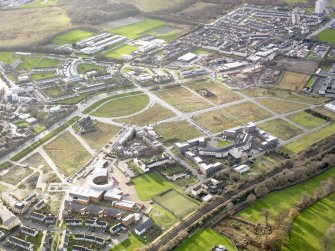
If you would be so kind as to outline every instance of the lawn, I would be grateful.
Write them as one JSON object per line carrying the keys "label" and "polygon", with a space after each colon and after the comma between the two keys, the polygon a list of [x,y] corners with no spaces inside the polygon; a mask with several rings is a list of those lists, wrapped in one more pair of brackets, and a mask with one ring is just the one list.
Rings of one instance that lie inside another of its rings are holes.
{"label": "lawn", "polygon": [[141,95],[136,95],[112,100],[106,103],[100,107],[92,114],[93,116],[102,117],[120,117],[129,115],[133,114],[142,110],[147,106],[149,102],[149,98],[148,96],[144,94],[139,94]]}
{"label": "lawn", "polygon": [[218,105],[232,102],[238,100],[242,99],[241,98],[238,94],[222,84],[215,83],[215,82],[210,81],[208,82],[199,82],[186,86],[188,87],[195,91],[200,91],[198,90],[206,89],[212,93],[215,95],[213,96],[208,98],[210,101]]}
{"label": "lawn", "polygon": [[53,67],[57,67],[59,63],[59,61],[57,60],[42,58],[44,56],[37,54],[33,54],[29,56],[22,56],[24,57],[19,56],[19,57],[22,61],[22,62],[18,67],[17,69],[19,70],[32,71],[33,68],[38,68]]}
{"label": "lawn", "polygon": [[317,78],[316,76],[312,76],[308,81],[305,86],[307,88],[309,88],[313,85]]}
{"label": "lawn", "polygon": [[302,89],[308,81],[310,77],[310,75],[292,72],[286,71],[283,76],[280,82],[278,87],[281,88],[288,90],[298,91]]}
{"label": "lawn", "polygon": [[202,133],[186,121],[172,121],[174,122],[170,122],[162,124],[161,124],[155,127],[156,132],[162,137],[162,142],[167,144],[171,144],[177,142],[181,142],[194,138],[202,136]]}
{"label": "lawn", "polygon": [[174,116],[173,112],[164,108],[158,104],[155,104],[147,110],[142,113],[139,114],[131,117],[117,120],[115,121],[122,123],[143,126],[155,123],[156,122],[164,120]]}
{"label": "lawn", "polygon": [[319,32],[318,37],[319,41],[329,43],[335,44],[335,30],[333,29],[328,28],[326,29],[320,33]]}
{"label": "lawn", "polygon": [[259,125],[258,127],[275,136],[285,141],[290,139],[304,132],[300,129],[284,120],[280,119],[276,119],[276,120],[269,121]]}
{"label": "lawn", "polygon": [[33,170],[19,166],[18,166],[11,168],[9,172],[4,175],[0,177],[0,181],[1,181],[14,185],[16,185],[25,178],[29,176],[29,175],[33,173]]}
{"label": "lawn", "polygon": [[195,49],[192,53],[199,55],[212,55],[214,52],[213,51],[201,48],[196,48],[198,49]]}
{"label": "lawn", "polygon": [[233,243],[226,237],[209,228],[201,228],[194,233],[190,236],[178,246],[173,250],[176,251],[200,251],[211,250],[216,245],[221,245],[225,246],[226,249],[230,251],[237,251],[237,249]]}
{"label": "lawn", "polygon": [[90,160],[91,156],[75,137],[72,136],[70,132],[65,132],[56,138],[44,147],[44,149],[57,166],[63,173],[67,177],[71,176]]}
{"label": "lawn", "polygon": [[191,112],[207,108],[211,106],[207,101],[194,94],[188,90],[182,87],[176,87],[178,88],[173,88],[165,90],[155,92],[156,95],[179,110],[183,112]]}
{"label": "lawn", "polygon": [[313,144],[335,133],[335,124],[331,124],[321,129],[311,133],[310,134],[299,139],[293,142],[288,144],[282,148],[280,149],[283,151],[291,154],[295,154],[300,152],[308,147]]}
{"label": "lawn", "polygon": [[102,123],[98,122],[96,126],[96,131],[88,133],[81,135],[81,136],[92,148],[96,149],[100,149],[106,144],[119,132],[121,128],[116,126]]}
{"label": "lawn", "polygon": [[262,198],[257,200],[255,204],[239,212],[238,214],[247,220],[253,222],[257,222],[264,221],[264,217],[259,214],[265,209],[269,210],[270,214],[270,221],[272,222],[277,215],[285,210],[289,209],[295,205],[299,202],[303,194],[313,195],[314,191],[319,187],[321,182],[326,180],[333,174],[335,174],[335,168],[333,168],[328,170],[320,175],[302,183],[293,186],[279,191],[269,193],[269,194]]}
{"label": "lawn", "polygon": [[325,123],[326,122],[325,120],[315,116],[311,114],[304,111],[301,112],[297,113],[296,113],[289,116],[288,118],[294,122],[306,128],[307,129],[312,129],[321,125]]}
{"label": "lawn", "polygon": [[0,45],[1,47],[29,45],[38,42],[49,37],[54,34],[65,30],[71,27],[70,19],[66,12],[66,8],[60,7],[50,7],[46,8],[36,8],[22,9],[0,10],[0,21],[1,25],[0,34]]}
{"label": "lawn", "polygon": [[326,116],[327,116],[333,120],[335,120],[335,113],[327,109],[322,107],[317,107],[319,108],[315,108],[314,111],[318,112]]}
{"label": "lawn", "polygon": [[43,90],[44,93],[49,97],[56,97],[61,96],[63,92],[62,91],[60,87],[56,86],[55,87],[51,87]]}
{"label": "lawn", "polygon": [[118,244],[109,251],[133,251],[139,248],[140,248],[145,245],[143,242],[134,235],[133,234],[129,234],[127,239],[124,241]]}
{"label": "lawn", "polygon": [[161,207],[157,205],[153,205],[152,209],[150,212],[150,217],[154,220],[156,224],[167,229],[171,227],[173,225],[178,221],[178,219],[172,215],[172,214]]}
{"label": "lawn", "polygon": [[257,99],[257,102],[265,106],[271,110],[275,112],[280,114],[284,114],[289,113],[294,111],[303,109],[307,108],[307,105],[301,103],[285,100],[278,99],[274,98],[260,98],[262,99]]}
{"label": "lawn", "polygon": [[68,44],[72,44],[76,42],[80,41],[94,35],[94,33],[89,31],[79,29],[75,29],[61,34],[55,37],[52,41],[54,44],[61,45]]}
{"label": "lawn", "polygon": [[58,0],[36,0],[31,3],[23,5],[22,8],[34,8],[47,7],[51,6],[56,5],[57,1]]}
{"label": "lawn", "polygon": [[162,26],[165,25],[165,22],[160,20],[152,19],[145,19],[143,21],[125,26],[109,30],[110,32],[124,36],[125,36],[130,39],[135,39],[140,37],[140,36],[145,34],[154,29]]}
{"label": "lawn", "polygon": [[90,71],[96,71],[100,74],[106,74],[107,72],[107,71],[106,67],[94,64],[84,63],[78,66],[77,70],[79,74],[84,74]]}
{"label": "lawn", "polygon": [[171,187],[168,181],[166,180],[156,172],[151,172],[137,177],[133,179],[132,180],[133,183],[137,192],[137,194],[140,200],[144,201],[149,200],[161,193],[168,191]]}
{"label": "lawn", "polygon": [[55,74],[53,73],[44,73],[42,74],[35,74],[31,75],[31,80],[35,81],[38,80],[46,78],[50,78],[55,76]]}
{"label": "lawn", "polygon": [[[292,251],[305,250],[314,251],[323,250],[320,240],[326,233],[327,229],[331,227],[335,222],[335,192],[327,197],[317,202],[311,206],[303,210],[299,216],[295,219],[290,232],[290,237],[288,245],[282,247],[282,251]],[[334,250],[335,246],[331,246],[333,248],[328,250]]]}
{"label": "lawn", "polygon": [[103,54],[103,55],[110,58],[114,58],[119,59],[124,55],[131,55],[136,49],[137,51],[137,47],[130,45],[124,45],[120,47],[118,47],[107,52]]}
{"label": "lawn", "polygon": [[156,196],[153,200],[159,205],[167,210],[173,215],[177,218],[182,219],[188,215],[196,209],[197,205],[197,204],[188,198],[184,195],[181,194],[174,190],[171,190],[161,195]]}
{"label": "lawn", "polygon": [[260,173],[265,171],[272,167],[276,164],[277,164],[277,161],[268,155],[265,154],[258,157],[254,160],[254,162],[252,166],[252,172],[256,172]]}
{"label": "lawn", "polygon": [[10,64],[14,63],[17,59],[17,57],[14,52],[0,52],[0,62],[2,62],[6,64]]}

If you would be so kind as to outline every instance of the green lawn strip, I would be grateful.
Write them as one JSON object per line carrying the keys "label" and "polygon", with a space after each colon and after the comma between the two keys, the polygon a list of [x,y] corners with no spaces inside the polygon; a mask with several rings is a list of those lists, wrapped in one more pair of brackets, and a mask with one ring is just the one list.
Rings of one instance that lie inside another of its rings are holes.
{"label": "green lawn strip", "polygon": [[252,222],[256,222],[263,221],[264,217],[259,214],[265,209],[269,210],[270,214],[270,221],[272,221],[277,215],[283,211],[291,208],[300,202],[301,198],[303,194],[312,195],[316,189],[320,186],[320,182],[327,180],[332,174],[335,174],[335,168],[331,168],[320,175],[304,182],[282,190],[269,193],[269,194],[264,197],[257,200],[255,204],[239,212],[239,216],[241,216],[247,220]]}
{"label": "green lawn strip", "polygon": [[146,19],[140,22],[128,25],[113,29],[109,30],[112,33],[120,35],[125,36],[130,39],[135,39],[148,32],[153,30],[154,29],[162,26],[166,24],[164,21],[153,19]]}
{"label": "green lawn strip", "polygon": [[39,140],[35,142],[28,147],[23,150],[11,158],[12,161],[17,161],[21,159],[37,148],[45,143],[54,137],[58,134],[66,129],[75,123],[79,118],[78,116],[75,116],[61,126],[57,128],[53,131],[48,134]]}
{"label": "green lawn strip", "polygon": [[172,188],[169,182],[157,173],[155,172],[152,172],[144,174],[132,179],[132,181],[137,192],[137,194],[140,200],[144,201],[149,200],[160,194],[169,190],[172,189]]}
{"label": "green lawn strip", "polygon": [[122,97],[130,96],[139,94],[143,93],[140,91],[137,91],[133,92],[121,94],[116,95],[102,99],[96,102],[87,108],[83,111],[83,114],[87,114],[91,112],[104,103],[111,100]]}
{"label": "green lawn strip", "polygon": [[27,4],[26,4],[22,6],[20,7],[24,9],[30,8],[34,8],[47,7],[56,5],[57,1],[58,0],[36,0],[31,3]]}
{"label": "green lawn strip", "polygon": [[316,76],[312,76],[308,81],[305,86],[306,88],[310,88],[314,83],[317,78]]}
{"label": "green lawn strip", "polygon": [[103,54],[103,55],[107,57],[112,58],[120,59],[122,56],[123,55],[129,55],[137,49],[137,47],[130,45],[123,45],[123,46],[115,48]]}
{"label": "green lawn strip", "polygon": [[145,244],[138,238],[134,235],[133,234],[129,234],[127,239],[122,242],[118,244],[109,251],[133,251],[144,246]]}
{"label": "green lawn strip", "polygon": [[335,30],[333,29],[328,28],[324,30],[318,34],[318,37],[319,41],[329,43],[335,44]]}
{"label": "green lawn strip", "polygon": [[325,198],[320,200],[309,207],[303,210],[299,216],[294,220],[290,233],[289,244],[282,247],[282,251],[304,250],[315,251],[319,250],[323,250],[320,240],[325,235],[327,230],[331,225],[335,224],[335,193],[333,193]]}
{"label": "green lawn strip", "polygon": [[115,99],[111,100],[104,104],[91,114],[94,116],[99,117],[111,118],[109,117],[120,117],[133,114],[140,111],[146,107],[149,103],[149,97],[145,94],[138,94],[140,95],[135,95],[118,99]]}
{"label": "green lawn strip", "polygon": [[237,249],[230,239],[224,236],[211,229],[207,228],[201,228],[195,232],[178,246],[173,250],[176,251],[200,251],[211,250],[216,245],[221,245],[225,246],[226,249],[230,251],[237,251]]}
{"label": "green lawn strip", "polygon": [[304,111],[302,112],[296,113],[289,116],[288,118],[294,122],[306,128],[307,129],[312,129],[326,123],[326,121],[325,120],[315,116],[311,114]]}
{"label": "green lawn strip", "polygon": [[281,148],[282,151],[291,154],[296,154],[300,152],[315,143],[335,133],[335,124],[331,124],[321,129],[311,133],[308,135],[288,144]]}
{"label": "green lawn strip", "polygon": [[79,41],[87,38],[93,35],[94,34],[93,32],[77,29],[73,30],[72,30],[59,35],[54,38],[52,42],[55,44],[60,45],[68,44],[72,44]]}
{"label": "green lawn strip", "polygon": [[169,212],[161,207],[157,205],[153,205],[153,206],[150,212],[150,217],[154,220],[156,224],[167,229],[169,228],[173,225],[179,220],[175,217]]}
{"label": "green lawn strip", "polygon": [[46,78],[50,78],[55,76],[55,74],[53,73],[44,73],[42,74],[32,74],[31,76],[31,80],[35,81],[38,80]]}

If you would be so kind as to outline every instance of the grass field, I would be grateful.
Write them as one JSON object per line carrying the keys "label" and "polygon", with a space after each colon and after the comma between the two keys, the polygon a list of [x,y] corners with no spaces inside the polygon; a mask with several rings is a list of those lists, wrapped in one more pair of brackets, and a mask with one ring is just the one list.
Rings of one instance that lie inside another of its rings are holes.
{"label": "grass field", "polygon": [[188,87],[195,91],[201,90],[202,89],[206,89],[214,94],[214,96],[208,98],[209,100],[218,105],[232,102],[241,99],[241,98],[238,94],[227,87],[221,84],[220,84],[213,82],[199,82],[186,86]]}
{"label": "grass field", "polygon": [[45,166],[41,169],[43,170],[47,170],[45,169],[51,170],[49,166],[42,156],[38,153],[35,153],[26,159],[23,163],[23,164],[27,164],[31,167],[33,168],[37,168],[42,165],[44,165]]}
{"label": "grass field", "polygon": [[14,63],[17,59],[17,58],[14,52],[0,52],[0,62],[2,62],[6,64],[10,64]]}
{"label": "grass field", "polygon": [[[288,245],[282,247],[282,251],[292,251],[307,250],[314,251],[323,250],[320,240],[325,235],[328,228],[335,224],[335,192],[327,197],[317,202],[311,206],[303,210],[299,216],[295,219],[290,232],[290,237]],[[334,250],[335,246],[331,246],[333,247],[328,250]]]}
{"label": "grass field", "polygon": [[173,225],[178,221],[176,217],[175,217],[169,212],[157,205],[153,205],[152,209],[150,212],[150,217],[154,220],[156,224],[167,229],[171,227]]}
{"label": "grass field", "polygon": [[92,71],[94,70],[100,73],[100,74],[104,74],[108,72],[107,71],[106,67],[98,65],[86,63],[82,64],[80,64],[77,69],[78,73],[80,74],[84,74],[90,71]]}
{"label": "grass field", "polygon": [[311,133],[310,134],[295,141],[281,148],[281,150],[290,154],[295,154],[300,152],[308,147],[313,144],[335,133],[335,124],[331,124],[321,129]]}
{"label": "grass field", "polygon": [[321,125],[325,123],[326,121],[322,119],[304,111],[298,113],[290,115],[288,118],[294,122],[306,128],[307,129],[312,129]]}
{"label": "grass field", "polygon": [[50,59],[42,58],[42,55],[37,54],[33,54],[31,56],[27,56],[21,57],[22,56],[17,57],[20,58],[22,62],[18,67],[17,69],[20,70],[30,71],[34,68],[39,67],[57,67],[60,62],[58,60],[54,60]]}
{"label": "grass field", "polygon": [[36,0],[31,3],[23,5],[22,8],[34,8],[47,7],[56,5],[57,1],[58,0]]}
{"label": "grass field", "polygon": [[227,250],[232,251],[237,251],[237,250],[234,244],[226,237],[209,228],[201,228],[194,233],[173,250],[176,251],[199,251],[210,250],[216,245],[221,245],[225,246]]}
{"label": "grass field", "polygon": [[308,81],[305,86],[305,87],[309,88],[313,85],[317,78],[316,76],[312,76]]}
{"label": "grass field", "polygon": [[62,92],[63,93],[60,87],[56,86],[55,87],[51,87],[43,90],[44,93],[49,97],[56,97],[61,96]]}
{"label": "grass field", "polygon": [[156,196],[154,199],[155,202],[170,212],[176,217],[180,219],[184,218],[185,217],[196,209],[197,206],[198,205],[188,198],[186,196],[182,195],[174,190],[172,190],[168,192],[161,195]]}
{"label": "grass field", "polygon": [[88,31],[79,29],[75,29],[64,33],[57,36],[52,40],[53,43],[58,45],[71,44],[72,44],[79,41],[89,37],[93,35],[95,33]]}
{"label": "grass field", "polygon": [[326,116],[327,116],[333,120],[335,120],[335,113],[327,109],[322,107],[317,107],[319,108],[315,108],[314,110]]}
{"label": "grass field", "polygon": [[240,104],[231,106],[227,108],[217,110],[205,113],[199,115],[195,118],[198,123],[209,130],[213,132],[218,132],[241,125],[245,124],[249,122],[256,122],[270,117],[270,113],[256,105],[250,102],[245,102]]}
{"label": "grass field", "polygon": [[145,174],[132,179],[132,183],[133,182],[139,198],[143,201],[149,200],[161,193],[162,193],[170,189],[171,189],[171,187],[168,181],[167,181],[163,178],[158,173],[154,172],[150,172],[150,173]]}
{"label": "grass field", "polygon": [[53,73],[44,73],[42,74],[35,74],[31,75],[31,80],[35,81],[38,80],[46,78],[50,78],[55,76],[55,74]]}
{"label": "grass field", "polygon": [[160,136],[162,136],[162,142],[167,144],[171,144],[179,141],[181,142],[194,138],[199,137],[203,134],[186,121],[172,121],[174,122],[170,122],[162,124],[161,124],[155,127],[155,129]]}
{"label": "grass field", "polygon": [[[70,19],[67,15],[65,8],[57,7],[50,7],[46,8],[37,8],[23,9],[3,10],[0,11],[0,21],[1,25],[0,36],[0,46],[13,46],[28,45],[42,40],[58,32],[60,32],[70,28],[71,24]],[[24,17],[24,21],[22,21],[22,17]]]}
{"label": "grass field", "polygon": [[103,54],[103,55],[107,57],[112,58],[120,59],[122,56],[123,55],[131,55],[137,48],[137,47],[130,45],[124,45],[120,47],[118,47],[107,52]]}
{"label": "grass field", "polygon": [[131,117],[117,120],[115,121],[127,124],[132,124],[142,126],[152,124],[154,123],[174,116],[174,113],[164,108],[158,104],[155,104],[147,110],[142,113],[139,114]]}
{"label": "grass field", "polygon": [[310,75],[297,73],[293,72],[286,71],[283,76],[278,86],[280,88],[282,88],[288,90],[298,91],[302,89],[308,81],[310,77]]}
{"label": "grass field", "polygon": [[249,221],[253,222],[257,222],[264,221],[264,217],[260,215],[260,212],[265,209],[268,209],[270,213],[270,222],[281,212],[290,208],[299,202],[303,194],[312,195],[318,186],[319,188],[320,182],[327,180],[330,175],[335,174],[335,168],[333,168],[328,170],[322,174],[316,177],[304,182],[288,188],[278,191],[269,193],[269,194],[262,198],[257,200],[255,204],[239,212],[239,215]]}
{"label": "grass field", "polygon": [[304,109],[307,108],[307,105],[300,103],[289,101],[272,98],[260,98],[262,99],[257,99],[257,103],[258,102],[273,111],[280,114],[284,114],[298,110]]}
{"label": "grass field", "polygon": [[106,144],[119,132],[121,128],[116,126],[111,125],[98,122],[96,126],[96,131],[89,133],[87,133],[80,136],[93,148],[96,149],[100,149]]}
{"label": "grass field", "polygon": [[110,32],[124,36],[125,36],[130,39],[135,39],[145,34],[154,29],[162,26],[165,25],[165,22],[160,20],[152,19],[145,19],[143,21],[129,25],[109,30]]}
{"label": "grass field", "polygon": [[333,29],[328,28],[326,29],[320,33],[318,35],[318,40],[322,42],[330,43],[335,44],[335,30]]}
{"label": "grass field", "polygon": [[158,96],[164,100],[168,103],[175,107],[179,110],[183,112],[191,112],[207,108],[211,106],[211,105],[204,100],[199,97],[188,90],[182,87],[176,87],[178,88],[173,88],[156,92],[154,93]]}
{"label": "grass field", "polygon": [[127,239],[124,241],[118,244],[109,251],[133,251],[144,246],[144,243],[134,235],[133,234],[129,234]]}
{"label": "grass field", "polygon": [[109,101],[100,107],[92,114],[93,116],[102,117],[120,117],[130,115],[140,111],[145,108],[148,104],[149,102],[149,98],[147,95],[143,94],[139,95],[121,98]]}
{"label": "grass field", "polygon": [[273,97],[287,100],[292,101],[296,101],[305,103],[310,104],[320,104],[329,99],[325,98],[319,97],[314,97],[310,95],[304,95],[286,90],[281,90],[275,89],[254,87],[250,87],[242,90],[243,93],[251,97],[267,97],[271,98]]}
{"label": "grass field", "polygon": [[261,156],[256,158],[252,166],[251,172],[259,172],[265,171],[274,166],[277,162],[277,161],[268,155],[265,154]]}
{"label": "grass field", "polygon": [[80,143],[77,139],[72,136],[70,132],[65,132],[56,138],[44,147],[44,149],[50,157],[64,174],[64,175],[68,177],[74,174],[78,170],[87,162],[88,162],[91,156]]}
{"label": "grass field", "polygon": [[295,126],[281,119],[277,119],[275,120],[269,121],[259,125],[258,127],[275,136],[285,141],[298,135],[302,133],[303,133],[303,131]]}
{"label": "grass field", "polygon": [[25,178],[32,174],[33,170],[19,166],[15,166],[17,167],[12,168],[8,173],[0,177],[0,181],[1,181],[14,185],[16,185]]}

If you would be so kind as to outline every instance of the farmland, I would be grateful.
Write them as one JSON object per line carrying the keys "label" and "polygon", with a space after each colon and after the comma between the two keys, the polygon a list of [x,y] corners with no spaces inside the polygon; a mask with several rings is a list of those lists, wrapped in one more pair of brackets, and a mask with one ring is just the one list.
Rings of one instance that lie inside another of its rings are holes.
{"label": "farmland", "polygon": [[77,139],[72,136],[69,132],[65,132],[56,138],[44,147],[45,150],[50,157],[64,174],[67,177],[71,176],[78,170],[87,162],[88,162],[91,156],[78,141]]}
{"label": "farmland", "polygon": [[303,133],[303,131],[286,121],[280,119],[276,119],[276,120],[269,121],[259,125],[259,128],[264,130],[277,137],[283,140],[287,140],[296,136],[302,133]]}
{"label": "farmland", "polygon": [[149,98],[148,96],[143,94],[144,95],[139,95],[121,98],[109,101],[97,109],[92,115],[98,117],[120,117],[130,115],[140,111],[145,108],[148,104],[149,102]]}

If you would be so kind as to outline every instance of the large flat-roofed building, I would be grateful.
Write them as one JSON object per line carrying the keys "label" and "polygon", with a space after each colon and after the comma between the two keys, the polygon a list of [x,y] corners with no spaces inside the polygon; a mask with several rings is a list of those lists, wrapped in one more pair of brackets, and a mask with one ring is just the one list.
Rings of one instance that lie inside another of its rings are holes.
{"label": "large flat-roofed building", "polygon": [[0,228],[4,229],[5,230],[11,230],[16,227],[21,225],[21,223],[18,217],[16,216],[11,212],[3,205],[0,205],[0,217],[1,221]]}
{"label": "large flat-roofed building", "polygon": [[188,53],[178,58],[178,61],[185,62],[187,63],[192,61],[197,58],[197,55],[193,53]]}

